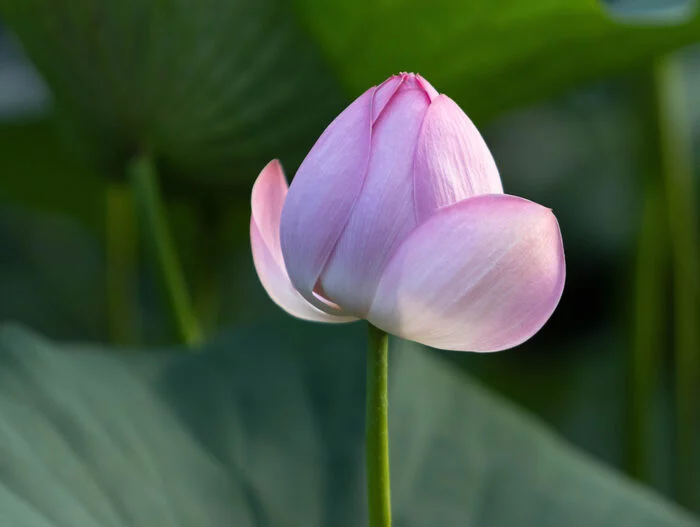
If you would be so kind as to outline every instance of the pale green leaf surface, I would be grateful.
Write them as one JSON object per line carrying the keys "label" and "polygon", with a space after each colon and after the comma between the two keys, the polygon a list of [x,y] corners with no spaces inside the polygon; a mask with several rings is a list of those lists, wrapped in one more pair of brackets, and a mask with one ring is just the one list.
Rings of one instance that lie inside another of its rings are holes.
{"label": "pale green leaf surface", "polygon": [[[0,330],[0,520],[3,526],[218,526],[223,525],[356,526],[364,524],[363,451],[363,379],[362,326],[331,328],[298,323],[224,333],[199,356],[178,351],[113,353],[95,346],[56,346],[14,325]],[[412,344],[393,343],[390,404],[395,526],[404,527],[431,525],[540,527],[571,526],[643,527],[696,525],[689,517],[660,498],[604,468],[552,436],[537,423],[450,368],[444,360]]]}

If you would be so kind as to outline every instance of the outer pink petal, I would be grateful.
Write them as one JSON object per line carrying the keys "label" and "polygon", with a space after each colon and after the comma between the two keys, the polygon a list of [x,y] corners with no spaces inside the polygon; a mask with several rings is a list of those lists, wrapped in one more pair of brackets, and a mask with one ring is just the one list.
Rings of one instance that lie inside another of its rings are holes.
{"label": "outer pink petal", "polygon": [[438,348],[462,351],[496,351],[516,346],[529,338],[541,328],[553,312],[561,296],[565,279],[564,254],[560,232],[556,219],[550,210],[521,198],[500,194],[470,198],[440,211],[417,228],[405,241],[386,268],[367,318],[373,324],[393,334]]}
{"label": "outer pink petal", "polygon": [[503,189],[496,164],[484,140],[474,125],[458,105],[445,95],[439,95],[431,104],[425,119],[415,154],[414,176],[416,210],[421,223],[438,209],[476,195],[502,193]]}
{"label": "outer pink petal", "polygon": [[330,260],[321,276],[321,285],[325,295],[347,312],[363,317],[368,311],[383,270],[390,256],[416,225],[414,210],[412,176],[413,154],[424,116],[429,104],[427,94],[409,77],[387,105],[381,117],[374,127],[370,164],[364,186],[347,225]]}
{"label": "outer pink petal", "polygon": [[253,187],[251,198],[252,219],[257,226],[262,240],[279,266],[285,268],[280,246],[280,217],[288,190],[287,182],[280,162],[276,159],[269,162],[260,173]]}
{"label": "outer pink petal", "polygon": [[372,102],[375,88],[371,88],[356,100],[337,117],[326,129],[302,163],[292,183],[282,212],[281,223],[281,248],[290,278],[296,289],[310,302],[322,308],[323,304],[315,297],[313,292],[320,275],[349,219],[353,206],[359,195],[366,175],[370,152]]}
{"label": "outer pink petal", "polygon": [[273,301],[290,314],[302,319],[326,322],[341,322],[355,320],[350,317],[343,317],[326,314],[309,304],[293,287],[286,272],[280,246],[279,229],[280,216],[287,191],[287,184],[279,161],[273,160],[265,167],[257,179],[252,191],[252,212],[250,228],[251,244],[254,262],[261,283]]}

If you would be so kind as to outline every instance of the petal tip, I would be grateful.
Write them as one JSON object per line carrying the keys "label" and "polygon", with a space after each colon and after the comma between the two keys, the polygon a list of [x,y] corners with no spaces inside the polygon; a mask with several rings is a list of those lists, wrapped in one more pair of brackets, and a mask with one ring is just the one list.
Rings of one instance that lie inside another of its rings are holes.
{"label": "petal tip", "polygon": [[254,213],[257,207],[263,202],[269,198],[271,193],[283,195],[282,197],[286,196],[287,188],[288,187],[285,175],[281,164],[278,159],[273,159],[261,170],[253,185],[251,193],[251,206]]}

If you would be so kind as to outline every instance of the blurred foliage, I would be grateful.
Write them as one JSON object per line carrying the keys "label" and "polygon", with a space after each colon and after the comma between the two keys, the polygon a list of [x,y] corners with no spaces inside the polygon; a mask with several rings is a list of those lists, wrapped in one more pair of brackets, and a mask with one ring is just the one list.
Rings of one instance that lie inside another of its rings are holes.
{"label": "blurred foliage", "polygon": [[229,184],[242,177],[246,179],[272,157],[303,153],[321,129],[342,107],[344,98],[317,50],[298,28],[285,2],[270,0],[131,0],[106,2],[99,0],[59,2],[52,0],[0,1],[0,13],[17,33],[23,45],[50,86],[64,122],[69,123],[75,142],[105,174],[121,175],[125,163],[133,154],[147,152],[159,158],[171,175],[187,176],[198,188],[208,180]]}
{"label": "blurred foliage", "polygon": [[[6,509],[31,524],[42,514],[46,525],[189,523],[280,524],[292,517],[304,524],[356,525],[362,499],[361,450],[362,342],[355,330],[284,324],[257,281],[248,253],[249,184],[269,158],[282,158],[289,176],[320,132],[351,97],[399,70],[417,70],[454,99],[484,128],[508,191],[551,206],[560,220],[567,250],[568,280],[562,303],[544,330],[519,350],[495,355],[446,354],[447,364],[403,344],[391,355],[397,358],[392,416],[397,525],[462,524],[468,512],[483,525],[683,525],[677,512],[563,446],[460,374],[464,369],[542,417],[568,439],[616,467],[626,464],[635,320],[635,286],[634,268],[650,178],[658,178],[655,146],[646,135],[648,115],[638,107],[639,73],[659,54],[700,39],[700,16],[676,24],[622,25],[597,0],[470,2],[283,0],[137,0],[114,1],[0,0],[0,11],[47,82],[55,104],[50,116],[0,123],[0,320],[19,320],[55,340],[110,341],[106,276],[132,276],[132,282],[110,284],[111,290],[123,290],[138,325],[128,339],[151,345],[171,342],[173,331],[160,306],[152,274],[138,261],[121,260],[133,270],[121,274],[103,246],[115,247],[105,223],[108,187],[123,177],[125,162],[138,152],[153,152],[162,171],[174,233],[196,304],[210,333],[232,324],[259,323],[256,330],[223,333],[201,357],[180,357],[176,351],[150,354],[55,346],[14,327],[0,337],[0,434],[0,458],[13,460],[0,478],[0,518]],[[659,355],[643,428],[648,482],[674,497],[672,342],[666,330],[653,351]],[[658,304],[647,311],[663,329],[673,316],[665,267],[653,285]],[[689,87],[700,88],[700,54],[685,56]],[[77,484],[70,489],[51,483],[51,474],[68,474]],[[689,119],[700,117],[700,98],[692,97],[687,106]],[[593,79],[614,75],[622,80],[591,83]],[[657,196],[664,215],[665,196]]]}
{"label": "blurred foliage", "polygon": [[144,151],[156,157],[176,180],[189,182],[187,191],[208,189],[207,183],[235,184],[242,179],[247,182],[267,160],[278,156],[293,167],[346,100],[340,86],[352,97],[402,68],[422,72],[440,91],[450,94],[475,120],[482,122],[500,111],[544,97],[576,83],[636,65],[653,55],[698,39],[700,17],[669,27],[634,27],[615,23],[596,0],[568,0],[564,2],[537,2],[509,0],[495,4],[483,0],[457,3],[447,0],[432,4],[411,0],[401,2],[298,0],[291,5],[281,0],[130,0],[121,2],[34,0],[1,0],[0,12],[18,35],[24,47],[48,83],[65,121],[103,173],[120,175],[128,158]]}
{"label": "blurred foliage", "polygon": [[472,118],[482,123],[505,109],[543,98],[579,82],[635,66],[654,55],[697,40],[700,33],[700,17],[665,27],[622,25],[612,19],[598,0],[541,1],[505,0],[495,3],[488,0],[424,2],[420,0],[337,2],[333,0],[295,0],[300,15],[319,42],[345,85],[355,95],[399,69],[419,71],[441,91],[448,94],[459,103]]}
{"label": "blurred foliage", "polygon": [[0,157],[0,199],[7,202],[20,203],[40,210],[72,216],[91,229],[94,234],[101,234],[104,226],[104,192],[107,181],[94,175],[60,139],[56,133],[54,122],[46,118],[22,122],[0,122],[0,143],[2,150]]}
{"label": "blurred foliage", "polygon": [[[277,335],[263,327],[227,332],[194,357],[180,351],[111,353],[100,347],[56,346],[17,327],[5,326],[0,334],[0,454],[5,461],[0,482],[0,503],[6,525],[91,526],[219,525],[355,526],[364,524],[363,428],[364,356],[356,351],[364,342],[361,324],[334,329],[297,322],[277,325]],[[444,361],[412,344],[395,341],[390,393],[395,525],[415,527],[431,524],[528,527],[569,526],[649,527],[698,525],[684,513],[565,446],[529,418],[456,373]]]}
{"label": "blurred foliage", "polygon": [[104,259],[96,243],[89,243],[89,239],[82,230],[66,219],[54,216],[40,216],[16,207],[5,207],[0,210],[0,283],[0,320],[21,320],[42,332],[63,339],[101,339],[105,337],[106,313],[103,290],[104,284]]}

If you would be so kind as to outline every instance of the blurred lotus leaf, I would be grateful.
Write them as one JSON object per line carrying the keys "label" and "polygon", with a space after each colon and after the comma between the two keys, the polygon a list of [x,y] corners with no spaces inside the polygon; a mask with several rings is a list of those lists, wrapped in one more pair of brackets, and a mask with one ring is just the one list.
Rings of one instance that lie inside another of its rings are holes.
{"label": "blurred lotus leaf", "polygon": [[[155,353],[112,353],[106,349],[86,345],[56,346],[13,325],[0,329],[0,508],[4,525],[96,527],[263,525],[356,527],[365,523],[363,454],[364,364],[362,325],[330,328],[294,322],[225,333],[197,356],[174,350]],[[698,525],[677,508],[597,464],[543,430],[541,426],[449,367],[447,362],[413,344],[395,342],[390,387],[394,519],[401,527],[474,525],[524,527],[650,527]]]}
{"label": "blurred lotus leaf", "polygon": [[38,330],[58,339],[75,339],[102,340],[106,339],[107,313],[104,298],[104,264],[98,243],[70,220],[53,215],[35,215],[18,206],[2,206],[0,212],[0,320],[20,320]]}
{"label": "blurred lotus leaf", "polygon": [[593,0],[565,0],[554,2],[523,0],[504,0],[497,2],[486,0],[424,2],[420,0],[337,2],[333,0],[297,0],[298,11],[305,19],[338,72],[344,84],[354,95],[397,69],[419,70],[440,91],[453,97],[473,119],[483,121],[504,110],[543,98],[588,79],[619,73],[660,53],[700,39],[700,15],[676,25],[625,25],[611,18],[608,9],[600,2]]}
{"label": "blurred lotus leaf", "polygon": [[454,98],[472,117],[481,122],[506,109],[539,99],[590,78],[611,74],[699,38],[700,16],[672,26],[618,24],[603,4],[594,0],[567,0],[556,2],[521,0],[455,2],[448,0],[427,3],[419,0],[338,2],[333,0],[155,0],[0,0],[0,10],[49,84],[59,107],[103,171],[121,173],[125,158],[138,151],[148,151],[158,158],[173,182],[192,182],[199,188],[211,188],[212,182],[231,184],[250,181],[269,158],[281,157],[291,170],[345,101],[400,69],[422,72],[438,89]]}
{"label": "blurred lotus leaf", "polygon": [[272,157],[305,150],[321,127],[343,106],[344,98],[316,49],[298,27],[286,3],[275,0],[28,0],[0,0],[0,13],[20,38],[21,43],[50,86],[64,121],[71,124],[70,131],[77,134],[77,143],[105,173],[121,173],[126,159],[138,152],[151,152],[168,169],[169,175],[231,180],[242,174],[249,176]]}
{"label": "blurred lotus leaf", "polygon": [[74,152],[70,151],[56,134],[55,123],[46,118],[34,118],[29,120],[9,123],[0,123],[0,140],[3,150],[0,160],[0,173],[2,177],[0,188],[0,200],[5,203],[19,203],[31,209],[72,216],[91,229],[93,235],[104,232],[106,180],[95,176]]}

